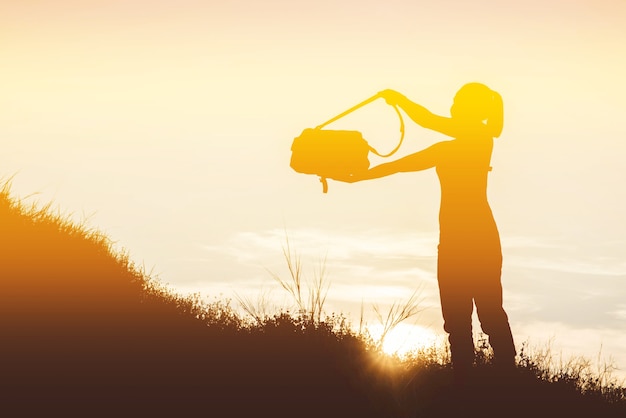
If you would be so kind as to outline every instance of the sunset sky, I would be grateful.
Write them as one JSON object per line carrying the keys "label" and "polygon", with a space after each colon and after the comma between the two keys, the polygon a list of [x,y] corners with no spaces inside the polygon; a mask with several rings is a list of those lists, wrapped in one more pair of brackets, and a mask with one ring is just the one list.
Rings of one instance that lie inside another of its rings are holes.
{"label": "sunset sky", "polygon": [[[12,180],[13,193],[29,202],[52,203],[54,209],[105,232],[132,260],[181,292],[200,292],[209,298],[268,297],[279,306],[290,302],[268,273],[287,274],[282,252],[286,237],[302,258],[305,273],[311,277],[325,258],[330,286],[326,310],[347,313],[357,321],[362,302],[371,316],[371,307],[405,300],[418,288],[424,309],[403,331],[432,335],[442,334],[435,270],[439,187],[433,170],[354,184],[330,182],[327,195],[315,176],[298,174],[289,167],[291,141],[305,128],[314,127],[383,89],[394,88],[438,114],[447,115],[455,93],[465,82],[481,81],[502,94],[505,107],[504,131],[495,144],[488,194],[503,242],[505,304],[517,343],[544,345],[549,340],[563,353],[615,359],[626,377],[626,186],[626,125],[626,2],[621,0],[431,1],[274,1],[32,0],[0,4],[0,178]],[[369,143],[384,152],[395,147],[399,136],[397,115],[381,100],[328,127],[360,130]],[[406,138],[398,156],[414,152],[446,137],[421,129],[407,120]]]}

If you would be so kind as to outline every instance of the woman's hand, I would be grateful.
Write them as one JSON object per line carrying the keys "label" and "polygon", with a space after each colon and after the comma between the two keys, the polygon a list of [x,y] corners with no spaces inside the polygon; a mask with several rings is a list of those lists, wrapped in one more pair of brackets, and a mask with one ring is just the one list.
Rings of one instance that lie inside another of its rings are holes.
{"label": "woman's hand", "polygon": [[386,90],[381,91],[377,94],[381,97],[390,105],[397,105],[400,101],[405,99],[405,96],[398,92],[394,90],[390,89],[386,89]]}

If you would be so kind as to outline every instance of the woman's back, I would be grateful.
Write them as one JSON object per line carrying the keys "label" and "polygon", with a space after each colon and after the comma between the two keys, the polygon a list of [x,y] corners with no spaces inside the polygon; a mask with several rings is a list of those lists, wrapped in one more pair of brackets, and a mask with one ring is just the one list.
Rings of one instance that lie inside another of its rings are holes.
{"label": "woman's back", "polygon": [[468,252],[468,245],[472,248],[481,247],[486,244],[497,245],[499,250],[498,231],[487,198],[487,190],[488,174],[490,170],[490,162],[493,146],[493,139],[488,137],[483,138],[457,139],[443,143],[439,151],[439,156],[436,168],[441,187],[441,200],[439,217],[441,240],[442,244],[449,246],[462,247]]}

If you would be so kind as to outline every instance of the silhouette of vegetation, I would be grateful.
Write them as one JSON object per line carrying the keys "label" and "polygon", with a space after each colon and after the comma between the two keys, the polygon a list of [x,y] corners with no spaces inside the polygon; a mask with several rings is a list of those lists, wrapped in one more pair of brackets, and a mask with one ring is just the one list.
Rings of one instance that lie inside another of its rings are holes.
{"label": "silhouette of vegetation", "polygon": [[[319,270],[315,272],[313,279],[308,283],[304,283],[301,260],[297,253],[291,247],[287,236],[285,245],[283,248],[283,254],[287,263],[289,274],[289,279],[284,279],[274,272],[269,272],[282,288],[288,292],[297,304],[299,316],[306,317],[312,322],[320,322],[322,318],[323,308],[325,302],[328,289],[326,266],[325,260],[320,262]],[[308,290],[308,296],[305,300],[304,291],[305,286]]]}
{"label": "silhouette of vegetation", "polygon": [[[583,416],[622,417],[626,411],[626,390],[611,379],[609,368],[601,375],[590,373],[589,364],[578,359],[557,369],[548,366],[549,355],[531,355],[523,348],[514,376],[497,376],[487,342],[479,346],[471,384],[461,391],[453,386],[449,352],[444,348],[428,347],[403,358],[385,355],[373,341],[357,333],[343,315],[320,315],[324,297],[325,281],[316,281],[318,296],[300,299],[305,303],[297,312],[264,312],[251,321],[239,316],[226,300],[204,301],[200,295],[180,296],[133,264],[128,254],[114,251],[110,240],[102,233],[53,214],[50,205],[39,208],[10,197],[8,184],[0,192],[0,398],[5,416],[124,416],[135,413],[144,416],[185,416],[193,414],[224,417],[259,416],[288,417],[441,417],[463,411],[464,416],[499,416],[504,404],[524,416]],[[487,409],[480,402],[486,395],[498,400]]]}
{"label": "silhouette of vegetation", "polygon": [[382,326],[382,331],[377,343],[378,347],[382,348],[386,338],[389,333],[402,322],[418,314],[421,310],[418,297],[420,293],[416,289],[406,302],[402,303],[397,302],[393,302],[385,316],[377,304],[373,307],[378,320]]}

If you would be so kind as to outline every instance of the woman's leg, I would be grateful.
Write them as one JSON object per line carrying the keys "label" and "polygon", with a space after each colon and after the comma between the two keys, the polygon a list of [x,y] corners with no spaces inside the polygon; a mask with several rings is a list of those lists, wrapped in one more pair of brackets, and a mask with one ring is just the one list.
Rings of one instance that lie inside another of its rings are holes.
{"label": "woman's leg", "polygon": [[453,366],[456,368],[461,367],[466,368],[471,366],[474,360],[475,351],[472,334],[472,321],[473,303],[471,294],[455,284],[455,281],[440,277],[439,282],[440,298],[442,311],[444,322],[444,329],[449,335],[449,341]]}
{"label": "woman's leg", "polygon": [[516,352],[512,335],[507,315],[503,307],[502,287],[500,277],[500,268],[497,271],[485,272],[484,275],[476,285],[474,296],[478,317],[480,321],[483,332],[489,336],[489,342],[494,352],[494,359],[497,364],[504,366],[514,366]]}
{"label": "woman's leg", "polygon": [[438,261],[438,281],[442,313],[444,321],[444,329],[449,335],[449,341],[453,367],[457,378],[463,379],[473,364],[475,353],[472,331],[472,320],[473,304],[471,286],[468,286],[469,282],[453,258],[449,259],[440,255]]}

